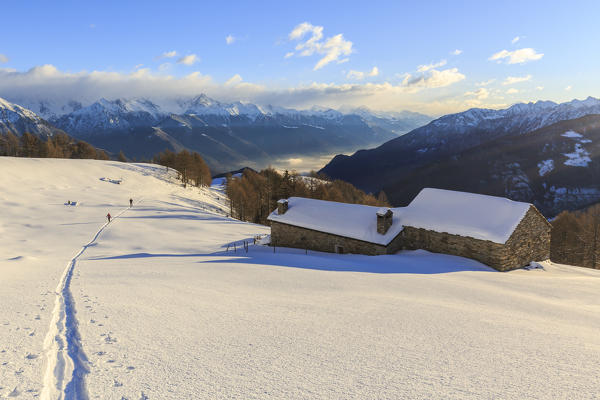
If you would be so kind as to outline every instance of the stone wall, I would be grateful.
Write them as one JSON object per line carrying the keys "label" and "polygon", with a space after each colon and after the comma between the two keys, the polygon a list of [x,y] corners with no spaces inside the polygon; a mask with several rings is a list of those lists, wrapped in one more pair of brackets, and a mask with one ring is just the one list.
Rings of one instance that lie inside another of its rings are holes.
{"label": "stone wall", "polygon": [[505,250],[505,246],[494,242],[440,232],[406,226],[400,235],[402,238],[402,248],[410,250],[422,249],[433,252],[454,255],[474,259],[499,270],[504,270],[503,266]]}
{"label": "stone wall", "polygon": [[550,258],[551,225],[541,213],[532,205],[511,236],[506,243],[507,250],[506,261],[506,265],[511,266],[509,269],[518,268],[527,265],[531,261],[542,261]]}
{"label": "stone wall", "polygon": [[314,230],[294,226],[273,221],[271,221],[271,244],[280,247],[288,247],[312,250],[326,252],[336,252],[336,246],[342,247],[344,253],[375,255],[386,254],[386,247],[381,245],[376,244],[326,233]]}
{"label": "stone wall", "polygon": [[550,247],[551,226],[535,207],[531,206],[510,237],[505,244],[500,244],[489,241],[455,235],[406,226],[401,234],[404,249],[424,249],[432,252],[450,254],[475,259],[500,271],[506,271],[526,266],[532,261],[539,261],[549,259]]}

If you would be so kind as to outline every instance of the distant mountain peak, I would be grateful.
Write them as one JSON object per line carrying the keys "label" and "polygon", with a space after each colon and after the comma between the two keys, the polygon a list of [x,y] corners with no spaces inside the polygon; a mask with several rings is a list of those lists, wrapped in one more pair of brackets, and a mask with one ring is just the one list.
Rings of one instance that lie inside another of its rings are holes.
{"label": "distant mountain peak", "polygon": [[5,134],[9,132],[20,137],[24,133],[29,133],[40,136],[50,136],[59,131],[32,111],[21,106],[10,102],[0,97],[0,133]]}

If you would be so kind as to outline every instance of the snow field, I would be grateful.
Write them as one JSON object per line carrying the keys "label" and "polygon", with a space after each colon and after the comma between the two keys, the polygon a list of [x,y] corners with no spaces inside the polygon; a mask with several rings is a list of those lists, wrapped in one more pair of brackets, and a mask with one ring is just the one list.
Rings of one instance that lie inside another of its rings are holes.
{"label": "snow field", "polygon": [[[227,212],[220,189],[201,190],[173,185],[164,170],[153,166],[77,160],[41,160],[0,158],[0,207],[7,212],[0,219],[0,397],[38,398],[51,387],[43,378],[50,364],[42,343],[51,326],[53,303],[70,296],[79,336],[70,339],[81,349],[87,369],[81,399],[181,399],[186,398],[293,399],[316,398],[462,399],[483,398],[524,399],[589,399],[600,393],[597,372],[600,366],[600,272],[543,262],[544,269],[498,273],[472,260],[418,251],[378,257],[328,254],[250,245],[249,251],[225,252],[228,243],[252,239],[253,235],[269,233],[267,227],[238,222],[222,216]],[[138,202],[102,230],[107,212],[116,215],[127,208],[129,196]],[[99,180],[102,176],[124,180],[118,185]],[[66,200],[78,201],[78,207],[64,206]],[[74,259],[69,282],[64,277]]]}
{"label": "snow field", "polygon": [[582,134],[572,131],[568,131],[561,135],[561,136],[573,139],[575,140],[574,149],[573,153],[564,153],[563,155],[567,157],[567,160],[564,161],[564,165],[570,166],[581,167],[587,167],[591,161],[590,154],[581,144],[592,142],[588,139],[584,139]]}

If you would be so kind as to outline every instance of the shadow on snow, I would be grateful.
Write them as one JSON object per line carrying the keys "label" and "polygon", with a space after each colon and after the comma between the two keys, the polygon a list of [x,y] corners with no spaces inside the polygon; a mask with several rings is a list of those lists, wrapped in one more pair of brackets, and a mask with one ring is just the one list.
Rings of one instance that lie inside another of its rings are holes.
{"label": "shadow on snow", "polygon": [[196,261],[201,264],[238,264],[261,265],[273,267],[308,269],[326,271],[374,273],[381,274],[436,274],[466,271],[493,272],[494,270],[474,260],[448,255],[432,253],[423,250],[409,251],[403,251],[393,255],[370,256],[347,254],[342,255],[309,251],[307,255],[303,250],[284,248],[277,248],[274,254],[271,247],[250,245],[247,254],[242,247],[238,247],[236,253],[232,250],[209,253],[136,253],[94,258],[90,260],[138,259],[147,258],[169,258],[210,257],[210,260]]}
{"label": "shadow on snow", "polygon": [[285,267],[326,271],[357,272],[385,274],[394,273],[425,274],[435,274],[465,271],[473,271],[490,272],[495,270],[474,260],[448,255],[432,253],[423,250],[409,251],[403,251],[393,255],[370,256],[351,254],[333,254],[309,251],[307,255],[303,250],[284,248],[277,248],[276,253],[272,253],[272,247],[266,248],[259,246],[251,246],[248,253],[238,247],[236,254],[231,251],[213,254],[220,256],[228,255],[229,257],[216,260],[199,261],[199,263],[217,263],[266,265],[278,267]]}

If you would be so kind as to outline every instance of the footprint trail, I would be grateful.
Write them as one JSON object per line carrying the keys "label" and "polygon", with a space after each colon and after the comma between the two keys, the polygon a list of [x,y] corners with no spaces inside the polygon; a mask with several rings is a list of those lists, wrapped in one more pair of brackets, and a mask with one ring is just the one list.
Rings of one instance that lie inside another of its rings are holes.
{"label": "footprint trail", "polygon": [[[68,400],[68,399],[87,400],[89,397],[86,386],[85,377],[89,372],[89,363],[81,344],[76,315],[75,304],[70,286],[74,271],[78,260],[90,246],[94,244],[104,230],[108,227],[110,223],[105,223],[96,233],[90,242],[83,246],[80,250],[69,262],[66,267],[55,291],[55,303],[49,329],[44,342],[44,348],[47,360],[47,364],[41,394],[41,400],[61,399]],[[125,208],[114,217],[113,221],[129,209]]]}

